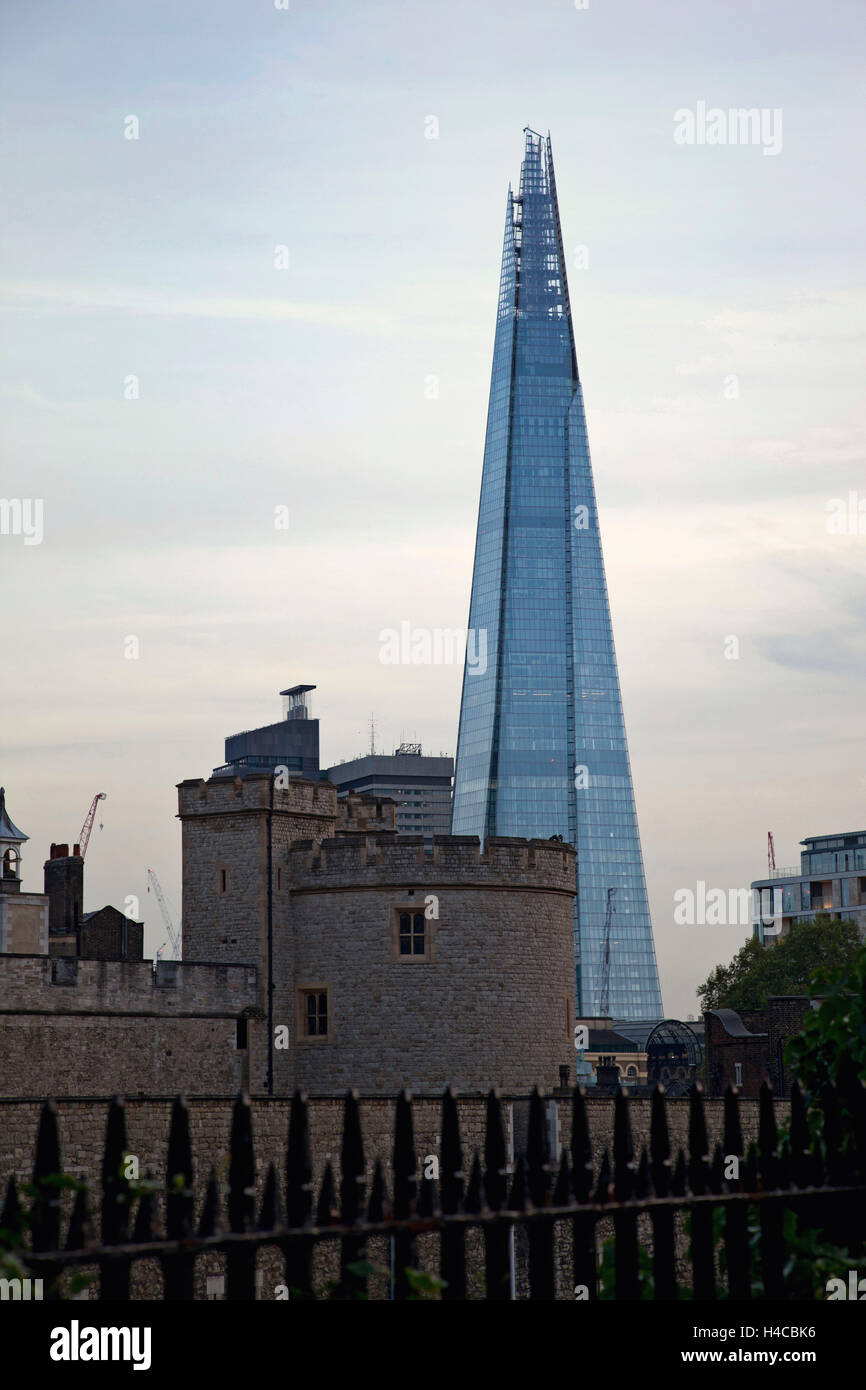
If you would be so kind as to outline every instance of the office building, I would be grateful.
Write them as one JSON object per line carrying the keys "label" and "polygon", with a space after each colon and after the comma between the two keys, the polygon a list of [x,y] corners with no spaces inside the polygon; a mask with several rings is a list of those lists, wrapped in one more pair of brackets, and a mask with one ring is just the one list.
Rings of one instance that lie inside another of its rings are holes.
{"label": "office building", "polygon": [[214,775],[242,775],[285,767],[290,777],[318,778],[319,774],[319,720],[311,718],[310,693],[317,688],[313,685],[297,685],[280,692],[283,699],[283,719],[279,722],[229,736],[225,740],[225,764],[214,770]]}
{"label": "office building", "polygon": [[421,835],[429,842],[434,835],[450,834],[452,782],[455,761],[450,757],[423,755],[421,743],[403,743],[390,755],[370,754],[338,764],[328,769],[325,776],[338,787],[338,795],[343,798],[351,791],[381,798],[393,799],[396,804],[396,827],[399,834]]}
{"label": "office building", "polygon": [[470,612],[468,650],[487,655],[465,667],[456,762],[452,830],[455,835],[561,837],[578,849],[574,937],[578,1007],[581,1014],[610,1013],[621,1019],[659,1019],[663,1016],[604,571],[599,525],[575,347],[550,140],[527,128],[519,194],[509,189]]}
{"label": "office building", "polygon": [[753,899],[753,933],[763,944],[770,945],[788,932],[793,922],[813,920],[817,914],[826,913],[837,920],[852,920],[858,926],[862,940],[866,938],[866,831],[805,838],[801,843],[800,866],[776,868],[751,884]]}

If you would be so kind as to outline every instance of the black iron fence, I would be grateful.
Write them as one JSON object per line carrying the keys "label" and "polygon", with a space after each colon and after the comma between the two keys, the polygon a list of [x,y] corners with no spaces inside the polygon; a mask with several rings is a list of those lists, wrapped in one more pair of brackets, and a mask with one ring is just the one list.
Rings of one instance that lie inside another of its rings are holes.
{"label": "black iron fence", "polygon": [[[404,1091],[397,1100],[391,1174],[377,1160],[368,1185],[358,1096],[350,1091],[345,1101],[338,1185],[330,1162],[314,1191],[306,1098],[297,1092],[292,1100],[284,1172],[268,1167],[260,1203],[256,1197],[256,1169],[250,1101],[243,1095],[234,1103],[224,1221],[219,1186],[213,1170],[196,1214],[188,1110],[182,1098],[173,1103],[164,1188],[128,1179],[125,1111],[119,1099],[110,1104],[102,1165],[98,1241],[88,1188],[63,1175],[55,1104],[47,1101],[41,1113],[32,1183],[19,1188],[10,1177],[0,1220],[0,1263],[40,1280],[43,1298],[68,1297],[70,1277],[85,1266],[98,1270],[92,1291],[105,1300],[128,1300],[134,1264],[148,1258],[162,1268],[157,1298],[191,1300],[201,1288],[196,1261],[218,1254],[228,1300],[255,1299],[257,1264],[268,1251],[282,1273],[284,1297],[495,1299],[615,1298],[619,1300],[812,1297],[794,1275],[818,1248],[857,1261],[866,1241],[866,1088],[856,1076],[826,1088],[809,1113],[799,1086],[792,1089],[789,1122],[780,1136],[769,1087],[760,1093],[758,1141],[744,1148],[737,1094],[725,1094],[723,1139],[710,1153],[702,1093],[695,1087],[689,1098],[688,1152],[671,1150],[666,1099],[660,1087],[651,1098],[650,1145],[635,1154],[626,1093],[615,1097],[612,1144],[595,1165],[583,1091],[573,1090],[570,1146],[552,1157],[544,1098],[536,1090],[530,1099],[526,1150],[509,1166],[501,1100],[490,1091],[483,1152],[465,1163],[455,1094],[443,1094],[439,1178],[418,1175],[411,1099]],[[372,1248],[389,1252],[384,1269],[369,1256]],[[321,1284],[322,1249],[334,1277]],[[63,1192],[76,1188],[70,1212]]]}

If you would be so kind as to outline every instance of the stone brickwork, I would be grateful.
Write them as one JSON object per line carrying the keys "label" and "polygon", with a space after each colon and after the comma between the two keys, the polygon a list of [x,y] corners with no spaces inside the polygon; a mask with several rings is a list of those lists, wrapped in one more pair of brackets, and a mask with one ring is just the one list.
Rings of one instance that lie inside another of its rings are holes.
{"label": "stone brickwork", "polygon": [[[425,854],[423,839],[375,837],[364,844],[335,838],[289,851],[291,958],[279,973],[280,1021],[289,1025],[293,1047],[276,1055],[282,1091],[300,1085],[313,1094],[342,1089],[358,1081],[363,1089],[389,1094],[406,1085],[419,1094],[437,1094],[449,1083],[468,1091],[495,1084],[511,1089],[558,1083],[559,1067],[573,1062],[573,921],[574,851],[561,844],[490,838],[482,854],[475,838],[436,837],[431,854]],[[424,919],[425,952],[421,959],[399,954],[397,925],[401,912],[414,915],[436,913]],[[328,1037],[305,1037],[303,997],[307,991],[328,991]]]}
{"label": "stone brickwork", "polygon": [[[57,1101],[62,1166],[94,1188],[91,1210],[98,1211],[98,1194],[107,1110],[107,1099],[73,1098]],[[217,1174],[223,1203],[227,1189],[232,1097],[189,1101],[197,1217],[211,1166]],[[138,1158],[141,1175],[149,1171],[157,1182],[164,1183],[171,1100],[166,1096],[158,1099],[129,1099],[126,1104],[127,1150]],[[31,1178],[40,1105],[39,1100],[0,1100],[0,1183],[12,1172],[21,1183]],[[273,1163],[282,1184],[290,1106],[286,1099],[252,1100],[252,1124],[256,1171],[257,1203],[261,1202],[268,1165]],[[338,1188],[343,1099],[334,1096],[310,1101],[310,1133],[314,1191],[317,1197],[326,1162],[331,1163]],[[368,1195],[376,1161],[382,1162],[389,1194],[393,1191],[392,1170],[394,1099],[366,1097],[360,1104]],[[413,1102],[415,1149],[420,1173],[429,1154],[441,1158],[441,1103],[432,1099]],[[486,1102],[484,1096],[461,1096],[457,1101],[466,1171],[476,1150],[483,1154]],[[586,1105],[596,1174],[605,1151],[612,1152],[614,1102],[610,1099],[589,1098]],[[528,1101],[519,1097],[504,1097],[507,1143],[518,1155],[523,1149]],[[687,1151],[689,1105],[686,1099],[668,1100],[667,1115],[673,1158],[681,1147]],[[632,1099],[628,1105],[636,1155],[649,1143],[650,1101]],[[723,1101],[710,1099],[704,1102],[710,1151],[722,1140],[724,1118]],[[280,1265],[263,1252],[258,1258],[262,1274],[259,1297],[269,1301],[282,1277]],[[758,1135],[758,1102],[741,1099],[739,1108],[745,1146]],[[161,1296],[161,1277],[156,1266],[133,1281],[135,1297]],[[560,1144],[571,1143],[571,1098],[554,1099]],[[470,1235],[470,1265],[481,1265],[480,1249],[474,1235]],[[780,1102],[775,1107],[779,1125],[787,1118],[788,1106]],[[156,1228],[164,1221],[162,1201],[157,1202]],[[469,1297],[478,1297],[480,1285],[472,1284]],[[602,1226],[598,1241],[610,1233]]]}
{"label": "stone brickwork", "polygon": [[[437,1097],[447,1083],[464,1092],[497,1084],[512,1091],[554,1086],[573,1058],[574,983],[572,946],[575,850],[561,842],[490,838],[482,850],[474,837],[437,837],[426,850],[423,839],[396,835],[394,802],[355,794],[340,802],[332,784],[293,779],[283,788],[268,773],[181,782],[177,792],[183,831],[183,963],[146,961],[0,955],[0,1011],[14,1040],[0,1056],[0,1096],[126,1091],[144,1095],[177,1088],[203,1096],[245,1085],[254,1095],[290,1095],[297,1085],[314,1094],[342,1092],[347,1086],[390,1097],[402,1087]],[[129,932],[139,927],[109,908],[93,922]],[[59,889],[74,858],[54,851]]]}
{"label": "stone brickwork", "polygon": [[284,789],[276,786],[272,777],[264,774],[246,777],[189,780],[178,785],[179,815],[183,828],[182,855],[182,908],[184,960],[211,961],[248,961],[263,969],[267,950],[269,821],[274,874],[272,911],[288,885],[277,881],[281,858],[291,841],[333,835],[337,817],[337,791],[329,784],[293,778]]}
{"label": "stone brickwork", "polygon": [[227,966],[163,962],[154,970],[149,962],[113,962],[30,956],[0,956],[0,1016],[3,1026],[3,1045],[0,1049],[0,1096],[141,1093],[175,1089],[207,1095],[249,1084],[247,1052],[238,1048],[238,1019],[255,1011],[258,992],[255,968],[243,965]]}
{"label": "stone brickwork", "polygon": [[186,1016],[213,1013],[236,1017],[244,1007],[254,1003],[256,995],[256,969],[240,964],[230,966],[202,965],[186,962],[160,962],[155,969],[149,961],[121,962],[90,960],[57,961],[41,956],[0,957],[0,1011],[7,1013],[121,1013]]}
{"label": "stone brickwork", "polygon": [[35,953],[47,954],[49,939],[49,910],[47,897],[42,894],[19,892],[14,894],[0,892],[0,956],[4,953],[26,954]]}
{"label": "stone brickwork", "polygon": [[[275,1094],[288,1095],[299,1085],[314,1094],[355,1086],[388,1095],[406,1085],[423,1094],[439,1093],[447,1082],[465,1091],[498,1083],[511,1089],[558,1083],[560,1067],[573,1061],[573,942],[574,850],[561,842],[490,839],[482,852],[477,838],[442,836],[426,851],[422,838],[396,836],[394,803],[356,793],[339,802],[332,784],[292,779],[285,788],[267,773],[184,782],[178,788],[183,835],[183,934],[185,959],[251,961],[259,967],[261,1017],[248,1025],[251,1091],[266,1093],[271,1072]],[[423,950],[403,954],[398,937],[400,913],[423,919]],[[311,1026],[307,1008],[317,1009],[317,1024]],[[273,1000],[273,1033],[267,1018]]]}
{"label": "stone brickwork", "polygon": [[397,832],[396,814],[397,808],[394,800],[378,798],[355,792],[349,792],[346,797],[338,799],[336,833],[338,835],[350,833],[354,831],[375,834]]}
{"label": "stone brickwork", "polygon": [[174,1090],[209,1095],[246,1084],[246,1054],[236,1047],[236,1020],[223,1017],[181,1018],[105,1014],[95,1015],[61,1014],[47,1022],[44,1017],[17,1015],[13,1027],[5,1027],[0,1072],[0,1091],[5,1097],[26,1094],[49,1083],[56,1096],[106,1091],[135,1095]]}
{"label": "stone brickwork", "polygon": [[[93,1184],[99,1184],[108,1100],[109,1095],[61,1098],[57,1102],[62,1165]],[[227,1182],[232,1095],[188,1100],[196,1193],[201,1200],[211,1164],[222,1182]],[[156,1181],[164,1182],[172,1097],[169,1093],[158,1098],[126,1098],[127,1149],[139,1158],[141,1173],[150,1168]],[[13,1172],[19,1179],[30,1181],[41,1100],[31,1097],[24,1099],[0,1099],[0,1182]],[[251,1099],[257,1190],[261,1195],[269,1162],[283,1175],[290,1106],[289,1099]],[[320,1184],[326,1163],[331,1162],[338,1183],[344,1099],[334,1096],[309,1100],[311,1157],[315,1185]],[[368,1184],[379,1159],[390,1182],[394,1132],[394,1098],[361,1097],[360,1108]],[[428,1154],[440,1155],[441,1099],[413,1099],[415,1149],[420,1165]],[[458,1096],[458,1109],[466,1170],[476,1149],[483,1155],[486,1096]],[[586,1105],[596,1172],[606,1150],[612,1155],[614,1099],[587,1098]],[[666,1102],[673,1161],[680,1147],[688,1154],[689,1100],[676,1098]],[[527,1098],[503,1096],[507,1143],[521,1153]],[[632,1098],[628,1104],[635,1154],[649,1146],[651,1100]],[[710,1151],[723,1139],[724,1100],[706,1097],[704,1103]],[[758,1137],[758,1102],[741,1097],[739,1106],[744,1146]],[[571,1138],[572,1099],[554,1098],[558,1113],[560,1144],[568,1148]],[[790,1114],[788,1102],[774,1104],[779,1125]]]}

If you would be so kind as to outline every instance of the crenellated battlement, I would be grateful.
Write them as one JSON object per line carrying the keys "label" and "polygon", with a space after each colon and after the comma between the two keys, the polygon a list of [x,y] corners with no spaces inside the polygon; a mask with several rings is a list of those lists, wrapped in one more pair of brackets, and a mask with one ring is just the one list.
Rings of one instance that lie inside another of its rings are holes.
{"label": "crenellated battlement", "polygon": [[349,792],[347,796],[337,801],[337,821],[336,832],[338,836],[356,833],[374,834],[385,833],[396,833],[396,802],[390,798],[376,797],[365,793]]}
{"label": "crenellated battlement", "polygon": [[160,961],[154,969],[151,961],[107,961],[63,957],[0,955],[0,993],[6,1013],[190,1016],[235,1016],[257,1003],[257,972],[254,965]]}
{"label": "crenellated battlement", "polygon": [[[268,812],[271,807],[271,785],[275,780],[270,773],[264,772],[240,777],[215,777],[208,779],[189,779],[178,784],[178,815],[181,820],[202,815],[235,814],[247,812]],[[311,816],[338,821],[337,789],[330,783],[292,777],[285,786],[273,785],[273,810],[277,812],[307,817]]]}
{"label": "crenellated battlement", "polygon": [[293,890],[329,889],[337,887],[369,887],[395,883],[435,884],[441,886],[479,886],[575,893],[575,849],[561,842],[490,837],[482,849],[477,837],[436,836],[430,851],[420,836],[360,835],[316,842],[309,840],[294,843],[288,850],[289,878]]}

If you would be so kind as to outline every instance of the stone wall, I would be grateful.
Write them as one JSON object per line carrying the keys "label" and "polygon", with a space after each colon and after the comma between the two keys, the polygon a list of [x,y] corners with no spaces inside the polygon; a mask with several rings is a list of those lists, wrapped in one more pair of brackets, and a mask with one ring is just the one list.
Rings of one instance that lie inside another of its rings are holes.
{"label": "stone wall", "polygon": [[[57,1101],[63,1169],[90,1183],[95,1191],[90,1210],[98,1211],[98,1187],[107,1115],[107,1099],[80,1098]],[[225,1222],[232,1098],[189,1101],[190,1129],[194,1161],[195,1216],[197,1220],[209,1174],[213,1168],[222,1196],[221,1220]],[[127,1151],[137,1157],[142,1178],[148,1171],[157,1182],[164,1183],[171,1100],[166,1098],[126,1101]],[[20,1181],[30,1180],[41,1102],[30,1100],[0,1100],[0,1184],[13,1172]],[[268,1165],[273,1162],[282,1190],[290,1104],[287,1100],[252,1100],[252,1123],[256,1170],[257,1203],[261,1201]],[[393,1191],[391,1162],[394,1126],[394,1100],[363,1097],[360,1104],[368,1197],[376,1159],[382,1162],[389,1196]],[[326,1163],[331,1163],[338,1190],[343,1099],[336,1097],[310,1101],[311,1155],[316,1199]],[[441,1153],[441,1104],[433,1099],[413,1102],[415,1148],[420,1175],[427,1158]],[[458,1103],[465,1170],[469,1170],[476,1149],[483,1155],[486,1101],[481,1095],[460,1097]],[[613,1100],[598,1098],[586,1102],[596,1175],[605,1149],[612,1152]],[[528,1106],[526,1097],[503,1097],[507,1136],[521,1153]],[[677,1099],[668,1102],[667,1114],[673,1154],[687,1146],[689,1101]],[[649,1143],[650,1101],[631,1100],[629,1106],[636,1155]],[[272,1300],[283,1275],[278,1259],[263,1252],[259,1254],[260,1299]],[[161,1296],[161,1276],[156,1265],[141,1270],[133,1281],[133,1297]],[[480,1297],[481,1246],[477,1233],[469,1232],[470,1297]],[[723,1101],[706,1100],[705,1111],[711,1150],[722,1138]],[[758,1103],[741,1099],[740,1114],[745,1143],[758,1136]],[[561,1144],[570,1143],[571,1099],[555,1099]],[[207,1273],[218,1276],[222,1268],[217,1256],[200,1258],[198,1297],[205,1297]],[[422,1266],[436,1270],[436,1238],[428,1236],[419,1241]],[[323,1253],[316,1263],[317,1287],[333,1274],[333,1257]],[[777,1122],[784,1122],[789,1108],[781,1102],[776,1105]],[[378,1264],[388,1264],[388,1251],[369,1252]],[[162,1227],[163,1207],[159,1201],[155,1228]],[[566,1257],[562,1282],[567,1286],[570,1266]],[[603,1222],[597,1241],[610,1235]]]}
{"label": "stone wall", "polygon": [[[177,789],[183,829],[183,936],[185,961],[251,961],[259,968],[259,1018],[249,1024],[249,1071],[252,1093],[265,1093],[272,1063],[275,1094],[288,1095],[299,1085],[318,1095],[353,1085],[388,1096],[403,1086],[437,1095],[447,1083],[465,1091],[493,1083],[513,1089],[557,1085],[560,1067],[573,1062],[574,977],[573,948],[574,849],[560,842],[491,838],[482,851],[476,837],[438,836],[427,851],[422,838],[396,836],[393,802],[354,794],[341,803],[332,784],[292,778],[284,788],[267,773],[182,782]],[[397,926],[400,912],[424,913],[424,952],[400,953]],[[322,1032],[312,1033],[305,1019],[311,994],[328,1022]],[[273,1028],[268,1023],[269,930],[272,940]]]}
{"label": "stone wall", "polygon": [[[272,777],[264,773],[245,777],[188,780],[178,785],[178,815],[182,822],[182,908],[184,960],[225,961],[250,961],[263,970],[266,961],[268,900],[268,825]],[[337,817],[337,791],[331,784],[292,779],[285,788],[274,786],[272,823],[273,887],[273,912],[278,913],[289,884],[278,874],[291,841],[333,835]]]}
{"label": "stone wall", "polygon": [[47,896],[41,894],[21,892],[15,894],[0,892],[0,953],[36,953],[47,954],[49,939],[49,908]]}
{"label": "stone wall", "polygon": [[257,1008],[258,986],[254,967],[161,962],[155,972],[149,962],[115,962],[0,955],[0,1096],[147,1093],[182,1090],[200,1094],[219,1094],[250,1083],[247,1054],[238,1047],[238,1018]]}
{"label": "stone wall", "polygon": [[124,962],[79,959],[63,963],[44,956],[0,956],[0,1013],[128,1013],[158,1015],[219,1013],[236,1017],[244,1007],[256,1002],[256,970],[253,966],[208,964],[189,962],[160,962],[155,969],[150,961]]}
{"label": "stone wall", "polygon": [[180,1018],[66,1014],[52,1018],[22,1014],[2,1017],[3,1033],[0,1063],[0,1093],[5,1097],[30,1094],[49,1085],[54,1095],[109,1092],[136,1094],[144,1092],[185,1091],[210,1094],[228,1091],[247,1083],[246,1054],[236,1048],[236,1020],[223,1018]]}
{"label": "stone wall", "polygon": [[[60,1098],[57,1103],[63,1169],[96,1184],[99,1180],[109,1097]],[[223,1184],[227,1183],[233,1097],[188,1099],[196,1194],[201,1198],[212,1165]],[[138,1157],[141,1174],[148,1168],[158,1182],[164,1181],[172,1098],[168,1094],[160,1099],[126,1099],[127,1150]],[[13,1171],[20,1180],[30,1181],[41,1099],[0,1099],[0,1183]],[[252,1099],[251,1108],[258,1191],[261,1196],[268,1166],[272,1161],[283,1184],[290,1106],[288,1099]],[[327,1162],[331,1163],[338,1183],[344,1100],[336,1096],[309,1100],[311,1154],[316,1194]],[[395,1100],[362,1096],[360,1110],[369,1190],[376,1161],[380,1160],[390,1183]],[[468,1172],[475,1150],[483,1154],[487,1097],[480,1095],[457,1098],[465,1167]],[[413,1099],[415,1147],[420,1165],[427,1155],[440,1155],[441,1100]],[[612,1156],[614,1102],[611,1098],[588,1099],[587,1110],[596,1174],[606,1148]],[[681,1146],[687,1153],[689,1101],[677,1098],[666,1102],[673,1158]],[[649,1143],[651,1100],[630,1099],[629,1112],[636,1155]],[[521,1096],[502,1097],[507,1131],[513,1126],[517,1153],[521,1151],[528,1100]],[[710,1150],[722,1139],[725,1102],[708,1097],[704,1103]],[[758,1137],[758,1102],[740,1098],[740,1113],[744,1144]],[[556,1098],[561,1145],[570,1145],[572,1101]],[[777,1120],[781,1125],[790,1111],[786,1101],[775,1102]]]}
{"label": "stone wall", "polygon": [[[389,1095],[406,1086],[418,1093],[438,1095],[447,1083],[467,1092],[493,1083],[511,1089],[558,1085],[560,1067],[572,1063],[574,1006],[573,941],[574,850],[564,845],[491,838],[481,854],[477,838],[439,837],[426,855],[422,839],[374,837],[364,842],[335,839],[291,848],[288,858],[291,887],[289,954],[277,956],[279,1018],[289,1029],[291,1048],[274,1054],[281,1093],[300,1085],[314,1095],[338,1091],[359,1080],[363,1088]],[[303,1000],[306,991],[327,992],[328,1036],[305,1036]],[[399,914],[419,915],[424,916],[425,950],[421,957],[399,954]]]}

